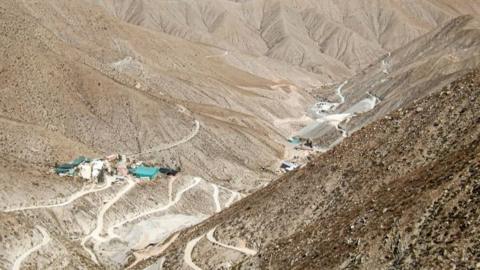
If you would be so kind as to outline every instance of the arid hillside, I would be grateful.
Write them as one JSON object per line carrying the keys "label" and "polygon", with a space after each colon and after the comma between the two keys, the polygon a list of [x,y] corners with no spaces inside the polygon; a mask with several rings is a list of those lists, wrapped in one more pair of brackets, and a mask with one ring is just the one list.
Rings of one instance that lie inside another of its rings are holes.
{"label": "arid hillside", "polygon": [[438,90],[480,65],[480,16],[464,15],[448,21],[426,34],[414,40],[403,47],[386,55],[340,85],[341,91],[333,91],[340,87],[311,89],[310,93],[317,96],[328,97],[327,100],[338,102],[340,96],[344,100],[329,116],[339,116],[340,121],[336,126],[328,122],[319,122],[324,116],[314,112],[314,105],[308,113],[317,120],[309,124],[297,133],[303,136],[307,136],[313,138],[325,147],[337,143],[343,135],[351,134],[366,124],[381,118],[390,112]]}
{"label": "arid hillside", "polygon": [[[361,269],[385,269],[391,267],[406,269],[430,268],[434,269],[457,268],[469,269],[476,267],[479,241],[479,227],[480,139],[480,74],[478,70],[464,76],[438,92],[416,101],[410,106],[398,110],[358,131],[332,150],[320,156],[301,170],[288,174],[200,225],[184,231],[158,261],[167,269],[183,269],[192,262],[201,269],[210,269],[224,265],[232,269]],[[151,260],[143,266],[155,261]]]}
{"label": "arid hillside", "polygon": [[[67,160],[81,154],[137,153],[161,146],[174,145],[193,134],[190,142],[166,151],[159,151],[152,157],[170,163],[181,164],[186,169],[209,178],[231,179],[233,185],[243,186],[242,181],[261,178],[257,173],[259,167],[274,168],[283,155],[283,140],[289,133],[280,134],[271,123],[275,120],[300,115],[314,99],[291,82],[288,76],[283,77],[282,73],[262,66],[255,68],[268,74],[267,78],[242,70],[209,56],[217,52],[209,47],[123,23],[110,17],[96,6],[80,2],[60,1],[4,1],[1,5],[2,19],[2,62],[0,86],[2,90],[1,108],[2,142],[1,152],[26,162],[46,165],[59,160]],[[304,71],[286,68],[301,86],[302,75],[309,80],[304,85],[322,85],[321,81]],[[197,134],[194,121],[199,121],[200,128]],[[66,147],[52,147],[65,141]],[[28,145],[23,139],[29,131]],[[38,132],[49,135],[40,139]],[[84,149],[70,152],[71,147]],[[251,182],[246,185],[253,187],[259,184]],[[31,130],[24,126],[35,126]]]}
{"label": "arid hillside", "polygon": [[[0,2],[0,41],[2,60],[0,64],[0,151],[1,157],[0,184],[1,268],[14,268],[19,265],[45,269],[63,266],[88,269],[96,267],[121,268],[132,249],[141,249],[153,242],[162,241],[177,230],[199,222],[277,177],[279,164],[286,154],[284,147],[289,132],[272,124],[279,119],[300,116],[314,99],[302,87],[324,84],[323,77],[297,68],[247,58],[235,65],[223,62],[215,48],[146,29],[123,22],[105,13],[99,6],[84,1],[7,1]],[[54,165],[72,160],[81,155],[93,158],[102,157],[114,153],[125,154],[141,160],[181,169],[181,176],[160,178],[158,184],[144,186],[131,182],[115,182],[111,179],[104,184],[89,183],[77,178],[59,177],[51,172]],[[158,230],[150,235],[152,226]],[[35,254],[37,246],[42,254]]]}
{"label": "arid hillside", "polygon": [[[0,5],[0,241],[0,269],[120,269],[144,266],[193,269],[232,268],[255,269],[309,268],[318,263],[330,268],[357,263],[365,268],[412,264],[421,252],[408,249],[417,230],[402,225],[416,223],[427,205],[438,200],[441,189],[467,177],[467,186],[454,198],[465,199],[475,182],[460,172],[476,160],[478,132],[477,72],[470,72],[480,66],[480,3],[475,0],[448,1],[344,0],[252,0],[238,1],[216,0],[168,1],[143,0],[1,0]],[[385,219],[346,239],[348,245],[330,240],[345,237],[344,225],[355,219],[383,218],[377,210],[384,214],[398,213],[398,224]],[[380,257],[387,253],[372,235],[377,232],[377,225],[400,241],[391,258],[405,258],[401,261]],[[388,196],[404,196],[425,204],[414,210],[409,203],[393,207]],[[163,170],[157,178],[138,175],[133,171],[144,166]],[[65,175],[53,169],[71,165],[80,156],[82,161]],[[415,193],[401,193],[410,180],[420,187]],[[93,177],[94,165],[101,163],[102,178]],[[450,170],[452,176],[435,186],[436,176],[442,177]],[[320,256],[326,250],[340,256]],[[415,181],[420,174],[426,182]],[[322,250],[326,240],[331,248]],[[91,175],[83,178],[84,168]],[[431,166],[433,173],[424,176]]]}
{"label": "arid hillside", "polygon": [[480,13],[480,3],[474,0],[442,1],[353,0],[307,0],[293,1],[271,0],[249,0],[243,1],[211,0],[178,1],[132,0],[121,1],[109,0],[89,0],[99,3],[112,14],[130,23],[143,26],[153,30],[170,34],[186,39],[216,46],[225,51],[236,51],[280,60],[320,74],[327,74],[334,80],[344,79],[354,74],[385,54],[397,49],[459,15]]}

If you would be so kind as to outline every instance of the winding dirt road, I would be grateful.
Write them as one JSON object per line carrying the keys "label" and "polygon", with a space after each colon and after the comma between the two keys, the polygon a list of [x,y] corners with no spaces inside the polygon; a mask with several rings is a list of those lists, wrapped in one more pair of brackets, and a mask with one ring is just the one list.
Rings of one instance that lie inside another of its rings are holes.
{"label": "winding dirt road", "polygon": [[97,222],[96,227],[91,233],[84,237],[81,243],[82,247],[89,253],[93,261],[98,264],[98,261],[93,251],[87,248],[86,248],[85,244],[88,240],[92,238],[96,241],[103,242],[109,240],[109,238],[106,239],[100,236],[100,234],[103,230],[104,222],[104,216],[107,211],[112,206],[122,197],[135,186],[135,183],[131,177],[127,177],[127,185],[110,200],[102,206],[97,216]]}
{"label": "winding dirt road", "polygon": [[216,240],[214,236],[214,233],[217,227],[215,227],[209,231],[209,232],[191,240],[187,243],[184,252],[184,261],[191,269],[198,270],[203,270],[195,264],[192,259],[192,254],[193,250],[199,241],[205,236],[211,242],[225,248],[237,251],[246,255],[251,256],[256,255],[257,251],[252,249],[241,247],[237,247],[224,244]]}
{"label": "winding dirt road", "polygon": [[241,199],[241,197],[240,193],[232,190],[229,192],[231,192],[231,196],[227,202],[226,202],[224,207],[227,208],[231,206],[235,201],[236,199],[239,200]]}
{"label": "winding dirt road", "polygon": [[128,223],[146,216],[156,213],[164,211],[168,209],[173,206],[181,200],[183,194],[191,189],[200,183],[201,179],[202,178],[195,177],[193,183],[184,189],[180,191],[176,194],[175,199],[167,204],[159,208],[150,210],[146,212],[136,215],[130,218],[128,218],[114,225],[108,229],[108,233],[109,237],[113,237],[115,235],[114,230]]}
{"label": "winding dirt road", "polygon": [[4,212],[10,212],[27,210],[38,209],[49,208],[62,207],[72,203],[76,200],[81,198],[91,193],[94,193],[99,192],[108,188],[112,186],[113,180],[114,179],[110,177],[106,177],[106,182],[103,186],[99,188],[95,188],[95,185],[91,186],[93,187],[89,189],[83,189],[69,196],[67,200],[61,203],[34,206],[30,206],[15,208],[4,210]]}
{"label": "winding dirt road", "polygon": [[43,237],[43,239],[41,243],[35,246],[28,250],[17,258],[14,263],[12,270],[19,270],[23,261],[29,256],[33,253],[37,251],[41,248],[49,243],[51,239],[49,235],[46,230],[42,227],[40,226],[36,226],[36,227],[41,233]]}
{"label": "winding dirt road", "polygon": [[178,141],[170,144],[160,145],[147,150],[140,153],[136,153],[127,155],[127,156],[131,157],[140,156],[138,155],[153,153],[158,152],[165,151],[178,146],[182,144],[186,143],[195,137],[198,133],[200,129],[200,123],[197,119],[194,122],[194,127],[191,133],[185,137]]}
{"label": "winding dirt road", "polygon": [[194,264],[194,263],[191,256],[192,254],[192,252],[197,243],[205,236],[205,234],[189,241],[186,245],[184,252],[184,262],[191,268],[195,270],[202,270],[201,268]]}
{"label": "winding dirt road", "polygon": [[340,100],[340,104],[343,104],[345,102],[345,98],[341,92],[341,91],[343,88],[348,82],[349,81],[346,81],[342,83],[336,90],[336,94],[339,96]]}
{"label": "winding dirt road", "polygon": [[243,247],[237,247],[225,244],[222,243],[216,240],[214,236],[214,233],[217,227],[217,226],[212,229],[206,234],[206,238],[211,242],[218,245],[228,249],[234,250],[250,256],[252,256],[256,254],[258,252],[255,250]]}
{"label": "winding dirt road", "polygon": [[[179,234],[180,233],[177,233],[171,237],[170,238],[167,242],[162,245],[149,248],[147,250],[140,252],[134,252],[135,260],[132,264],[127,267],[127,269],[131,269],[132,268],[140,262],[151,257],[157,256],[161,254],[178,238]],[[161,270],[165,261],[165,257],[161,257],[158,263],[160,265],[159,267]]]}

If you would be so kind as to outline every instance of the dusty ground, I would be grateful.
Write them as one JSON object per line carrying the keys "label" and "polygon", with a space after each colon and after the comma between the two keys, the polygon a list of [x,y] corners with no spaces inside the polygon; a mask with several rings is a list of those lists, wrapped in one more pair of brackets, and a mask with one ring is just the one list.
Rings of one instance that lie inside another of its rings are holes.
{"label": "dusty ground", "polygon": [[480,165],[479,121],[480,71],[475,71],[456,81],[439,92],[417,101],[360,130],[338,146],[297,172],[288,174],[204,223],[183,232],[161,258],[166,269],[179,269],[188,268],[184,259],[186,243],[216,227],[216,239],[234,246],[244,245],[257,251],[254,256],[220,247],[201,237],[192,252],[193,263],[206,270],[226,263],[235,269],[278,269],[282,268],[301,269],[376,268],[455,268],[474,269],[478,262],[478,193]]}
{"label": "dusty ground", "polygon": [[[269,0],[241,1],[217,0],[196,0],[187,2],[139,0],[115,1],[93,0],[99,3],[111,14],[125,21],[157,31],[222,48],[211,54],[232,63],[242,63],[241,57],[236,58],[234,51],[258,57],[269,58],[275,61],[264,61],[263,65],[271,66],[279,69],[277,60],[298,66],[327,78],[336,81],[349,77],[360,71],[382,56],[403,46],[454,18],[464,14],[474,14],[480,12],[480,4],[474,0],[455,1],[455,6],[448,0],[437,1],[355,0],[313,0],[291,1]],[[253,71],[255,64],[249,64]]]}
{"label": "dusty ground", "polygon": [[[233,266],[252,265],[265,268],[267,256],[276,256],[272,268],[285,265],[285,257],[294,252],[283,242],[286,231],[291,236],[318,219],[318,211],[289,204],[298,201],[315,201],[317,196],[338,195],[342,179],[365,167],[355,144],[348,160],[349,171],[339,176],[334,162],[324,156],[321,162],[328,170],[315,173],[315,179],[329,178],[324,192],[303,196],[296,191],[320,188],[308,175],[295,174],[295,181],[309,185],[284,184],[287,178],[246,200],[258,204],[253,209],[245,202],[234,207],[237,217],[204,231],[205,235],[177,234],[180,230],[214,216],[212,223],[227,214],[216,214],[279,177],[278,166],[282,160],[296,156],[306,161],[305,151],[290,151],[285,140],[310,123],[309,110],[319,96],[337,102],[336,89],[342,80],[352,75],[344,90],[345,101],[335,113],[351,109],[370,92],[383,99],[374,109],[354,118],[350,122],[320,130],[316,135],[328,146],[340,136],[343,129],[353,131],[445,86],[478,65],[478,20],[473,16],[453,17],[478,12],[478,1],[461,0],[453,10],[446,1],[425,2],[371,1],[196,1],[194,6],[175,1],[112,1],[6,0],[0,2],[0,243],[0,268],[55,269],[119,269],[162,254],[167,250],[165,265],[183,267],[181,251],[189,246],[191,262],[208,269],[213,265]],[[127,181],[97,185],[74,178],[61,178],[49,172],[56,162],[66,162],[80,155],[97,157],[112,153],[138,154],[137,158],[183,168],[177,178],[162,178],[150,183]],[[282,243],[284,254],[273,247],[274,243]],[[205,254],[209,261],[199,262],[199,257]],[[371,141],[369,137],[362,140],[366,148]],[[266,198],[283,198],[280,202]],[[271,235],[262,234],[271,229]]]}

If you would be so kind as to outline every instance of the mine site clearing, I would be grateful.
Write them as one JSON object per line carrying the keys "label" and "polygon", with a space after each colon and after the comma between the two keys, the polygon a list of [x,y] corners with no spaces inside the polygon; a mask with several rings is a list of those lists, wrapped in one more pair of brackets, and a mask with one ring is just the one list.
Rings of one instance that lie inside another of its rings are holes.
{"label": "mine site clearing", "polygon": [[[142,249],[153,243],[160,242],[182,228],[193,225],[207,218],[211,213],[207,209],[205,214],[165,214],[181,200],[184,194],[201,185],[201,189],[207,192],[211,192],[211,198],[202,198],[201,201],[211,200],[216,213],[243,197],[240,193],[207,181],[199,177],[192,177],[179,174],[180,168],[175,169],[152,166],[145,166],[144,162],[136,160],[135,157],[154,152],[164,151],[182,144],[186,143],[198,134],[200,127],[200,123],[195,121],[192,133],[179,141],[166,145],[158,146],[140,153],[125,155],[113,154],[103,158],[89,159],[82,156],[68,163],[58,165],[51,171],[65,177],[79,177],[86,182],[82,189],[64,198],[59,198],[46,202],[32,202],[32,205],[22,206],[6,206],[3,212],[14,212],[31,211],[66,207],[87,196],[107,190],[115,186],[119,186],[118,190],[103,200],[103,205],[98,205],[99,209],[94,224],[95,228],[81,239],[80,245],[89,255],[92,261],[99,265],[98,253],[99,246],[115,239],[129,242],[126,250],[120,251],[116,250],[111,253],[118,264],[127,264],[127,252],[133,249]],[[168,190],[164,196],[168,200],[166,204],[141,213],[128,214],[120,220],[106,228],[104,217],[111,208],[137,185],[152,185],[156,182],[168,180]],[[44,240],[39,244],[17,256],[13,268],[18,270],[23,260],[31,254],[39,250],[51,240],[46,228],[38,226],[38,230],[42,233]],[[176,182],[183,186],[174,191],[174,186]],[[160,172],[166,176],[156,180]],[[124,231],[125,226],[131,227]]]}
{"label": "mine site clearing", "polygon": [[[341,112],[336,111],[339,106],[345,103],[346,99],[342,92],[342,88],[349,83],[346,81],[337,86],[335,90],[339,102],[320,101],[312,105],[308,113],[313,114],[313,117],[308,119],[307,122],[312,122],[298,132],[294,133],[288,140],[286,147],[286,154],[290,158],[283,161],[281,166],[282,172],[289,172],[297,169],[305,165],[309,161],[311,154],[323,153],[329,150],[348,136],[348,131],[340,127],[341,123],[347,122],[352,118],[360,114],[365,113],[373,109],[381,101],[379,97],[375,96],[368,92],[365,93],[367,97],[355,103]],[[202,269],[193,262],[192,257],[192,252],[199,241],[205,238],[211,243],[243,254],[247,256],[255,255],[257,250],[246,247],[239,247],[227,245],[219,242],[214,238],[215,227],[206,234],[190,240],[185,247],[183,258],[185,264],[192,269],[198,270]],[[307,134],[308,131],[321,128],[325,124],[333,126],[338,130],[341,135],[338,139],[326,148],[318,145],[314,145],[309,137],[302,137],[302,134]],[[297,121],[302,123],[306,120],[302,118],[280,120],[276,123],[294,122]],[[160,269],[165,261],[163,257],[156,266]],[[225,266],[229,267],[228,262]]]}
{"label": "mine site clearing", "polygon": [[[107,175],[102,188],[95,188],[91,192],[80,191],[72,196],[63,203],[50,205],[39,205],[35,207],[26,207],[8,210],[12,212],[20,211],[37,211],[49,208],[66,207],[96,191],[104,190],[115,185],[119,186],[118,192],[114,193],[110,198],[103,201],[103,205],[99,206],[97,217],[93,223],[95,227],[91,232],[78,240],[83,249],[91,256],[91,260],[99,264],[99,245],[106,246],[112,240],[117,239],[128,242],[128,246],[124,253],[120,250],[115,250],[110,253],[120,263],[126,263],[126,252],[132,249],[142,249],[153,243],[160,242],[182,228],[198,223],[208,217],[210,210],[206,209],[204,214],[168,214],[169,210],[175,208],[176,204],[180,202],[185,194],[199,188],[205,192],[210,192],[211,197],[201,199],[211,202],[211,208],[216,209],[212,212],[218,212],[241,198],[239,193],[206,181],[198,177],[191,177],[179,175],[155,180],[168,181],[168,191],[162,196],[168,199],[168,203],[141,213],[128,214],[114,224],[105,224],[104,216],[112,206],[138,185],[148,181],[153,184],[152,180],[143,180],[129,176],[123,181],[112,184],[115,178]],[[15,263],[15,267],[19,266],[23,260],[33,253],[39,250],[51,240],[47,229],[38,227],[44,238],[42,242],[32,248],[17,256]],[[174,191],[176,182],[182,186]],[[109,252],[101,251],[105,254]]]}

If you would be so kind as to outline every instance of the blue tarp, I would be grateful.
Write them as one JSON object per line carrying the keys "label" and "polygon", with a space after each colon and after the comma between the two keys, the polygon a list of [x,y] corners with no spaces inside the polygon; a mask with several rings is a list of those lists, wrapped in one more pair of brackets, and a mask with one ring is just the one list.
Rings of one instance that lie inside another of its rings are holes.
{"label": "blue tarp", "polygon": [[140,166],[129,170],[133,175],[139,178],[146,177],[147,177],[151,180],[155,178],[159,172],[159,168],[155,167],[150,167]]}

